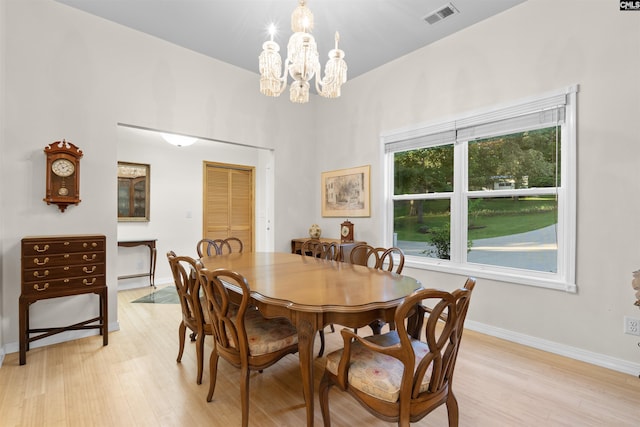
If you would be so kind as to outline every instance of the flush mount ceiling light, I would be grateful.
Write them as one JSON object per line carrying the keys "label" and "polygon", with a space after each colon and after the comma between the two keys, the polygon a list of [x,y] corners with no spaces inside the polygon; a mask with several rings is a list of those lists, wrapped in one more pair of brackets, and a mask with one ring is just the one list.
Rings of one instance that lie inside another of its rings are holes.
{"label": "flush mount ceiling light", "polygon": [[189,146],[196,142],[197,138],[181,135],[166,133],[161,133],[161,135],[165,141],[169,143],[178,147],[184,147]]}
{"label": "flush mount ceiling light", "polygon": [[287,85],[287,73],[293,78],[290,89],[290,101],[297,103],[305,103],[309,101],[310,81],[315,77],[315,86],[318,93],[322,96],[329,98],[335,98],[340,96],[341,85],[347,81],[347,66],[344,60],[344,52],[338,48],[339,34],[335,33],[335,48],[328,53],[329,59],[325,67],[325,74],[324,78],[319,77],[321,71],[316,42],[311,33],[313,29],[313,15],[307,7],[304,0],[300,0],[298,5],[291,16],[291,28],[294,33],[290,38],[287,48],[287,56],[283,71],[281,57],[279,53],[280,47],[274,40],[275,26],[271,26],[269,30],[271,38],[263,44],[263,50],[259,57],[260,83],[260,92],[265,95],[276,97],[282,93]]}

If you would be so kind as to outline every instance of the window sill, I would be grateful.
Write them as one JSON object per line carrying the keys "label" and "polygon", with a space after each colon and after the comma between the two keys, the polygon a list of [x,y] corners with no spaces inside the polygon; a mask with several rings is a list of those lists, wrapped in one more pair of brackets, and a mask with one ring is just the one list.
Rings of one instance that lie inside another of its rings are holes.
{"label": "window sill", "polygon": [[426,259],[411,257],[407,257],[405,263],[405,267],[469,276],[497,281],[556,290],[572,293],[577,293],[577,285],[561,279],[558,275],[554,274],[521,270],[469,264],[465,265],[446,260]]}

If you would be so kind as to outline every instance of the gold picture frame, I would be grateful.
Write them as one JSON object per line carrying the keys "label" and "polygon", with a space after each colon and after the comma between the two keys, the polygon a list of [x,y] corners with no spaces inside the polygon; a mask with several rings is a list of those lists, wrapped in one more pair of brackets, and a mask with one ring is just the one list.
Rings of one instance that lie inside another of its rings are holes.
{"label": "gold picture frame", "polygon": [[370,165],[366,165],[353,168],[322,172],[321,177],[321,208],[323,217],[370,217]]}
{"label": "gold picture frame", "polygon": [[118,222],[148,222],[150,203],[149,197],[150,179],[150,165],[137,163],[123,162],[118,161]]}

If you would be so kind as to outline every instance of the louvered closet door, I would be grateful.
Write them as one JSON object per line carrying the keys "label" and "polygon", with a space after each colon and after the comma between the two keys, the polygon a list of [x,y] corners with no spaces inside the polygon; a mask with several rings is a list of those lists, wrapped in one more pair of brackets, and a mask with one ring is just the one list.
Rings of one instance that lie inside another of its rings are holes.
{"label": "louvered closet door", "polygon": [[237,237],[243,241],[245,251],[253,251],[254,245],[254,168],[246,166],[205,162],[204,169],[205,169],[204,210],[203,214],[204,224],[203,234],[205,238],[215,239],[230,237]]}

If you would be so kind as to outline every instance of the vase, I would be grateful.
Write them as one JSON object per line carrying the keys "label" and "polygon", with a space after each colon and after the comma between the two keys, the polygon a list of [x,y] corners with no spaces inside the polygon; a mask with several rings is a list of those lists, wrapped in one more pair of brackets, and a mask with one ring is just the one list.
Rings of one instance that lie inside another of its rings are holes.
{"label": "vase", "polygon": [[321,228],[316,224],[312,224],[309,229],[309,235],[312,239],[316,239],[320,238],[321,234]]}

